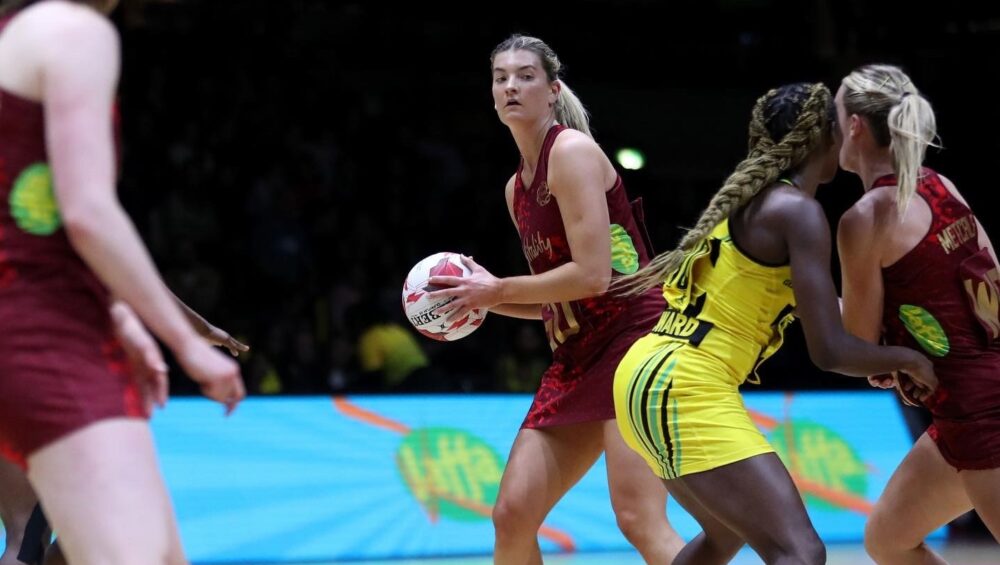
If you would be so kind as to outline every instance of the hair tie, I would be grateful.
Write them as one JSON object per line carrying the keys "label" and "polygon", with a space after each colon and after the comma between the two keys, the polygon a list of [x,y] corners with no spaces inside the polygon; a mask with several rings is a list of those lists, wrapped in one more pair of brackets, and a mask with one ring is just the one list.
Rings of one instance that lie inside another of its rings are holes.
{"label": "hair tie", "polygon": [[901,101],[914,92],[906,91],[901,95],[900,100]]}

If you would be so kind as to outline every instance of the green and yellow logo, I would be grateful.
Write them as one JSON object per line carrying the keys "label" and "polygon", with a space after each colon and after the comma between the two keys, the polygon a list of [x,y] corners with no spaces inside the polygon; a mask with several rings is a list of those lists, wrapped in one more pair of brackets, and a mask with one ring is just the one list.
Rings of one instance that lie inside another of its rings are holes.
{"label": "green and yellow logo", "polygon": [[19,228],[28,233],[39,236],[49,236],[62,226],[58,208],[54,193],[52,177],[50,167],[45,163],[35,163],[22,171],[15,181],[9,197],[9,203],[12,217]]}
{"label": "green and yellow logo", "polygon": [[615,224],[611,224],[610,229],[612,260],[612,266],[615,271],[622,274],[629,275],[635,273],[639,267],[639,259],[637,251],[631,238],[627,231],[621,225]]}
{"label": "green and yellow logo", "polygon": [[[399,434],[404,438],[396,453],[397,466],[406,485],[428,514],[431,521],[436,522],[439,516],[455,520],[468,522],[489,520],[499,492],[499,485],[505,462],[495,450],[483,440],[463,430],[447,427],[437,427],[413,429],[400,422],[357,406],[344,397],[333,397],[334,408],[343,415],[368,425]],[[539,530],[539,536],[555,543],[561,551],[572,552],[576,547],[573,539],[569,534],[544,523]]]}
{"label": "green and yellow logo", "polygon": [[899,317],[905,327],[923,349],[930,355],[937,357],[943,357],[949,353],[950,349],[949,340],[943,328],[931,313],[919,306],[903,304],[899,308]]}
{"label": "green and yellow logo", "polygon": [[424,428],[411,431],[403,440],[396,454],[397,465],[404,481],[414,496],[433,518],[440,516],[454,520],[467,522],[489,520],[491,508],[496,500],[505,463],[499,454],[482,440],[462,430],[451,428]]}
{"label": "green and yellow logo", "polygon": [[841,436],[826,426],[806,420],[796,420],[778,424],[768,435],[771,444],[796,481],[807,503],[811,506],[828,510],[838,510],[853,509],[850,501],[863,499],[867,493],[869,469],[856,452]]}

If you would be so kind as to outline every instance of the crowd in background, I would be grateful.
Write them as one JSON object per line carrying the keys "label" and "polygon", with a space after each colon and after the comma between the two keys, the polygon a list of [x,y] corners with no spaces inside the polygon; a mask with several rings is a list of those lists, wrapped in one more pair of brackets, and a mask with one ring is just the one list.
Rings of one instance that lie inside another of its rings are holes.
{"label": "crowd in background", "polygon": [[[673,244],[742,152],[743,128],[754,97],[778,82],[839,76],[843,68],[889,49],[873,38],[866,41],[835,25],[846,11],[868,9],[851,3],[837,12],[825,1],[809,2],[803,26],[746,17],[739,6],[717,1],[708,10],[718,24],[710,34],[678,29],[673,46],[659,43],[649,22],[623,12],[607,15],[607,42],[580,41],[581,27],[545,35],[543,25],[513,29],[477,19],[463,25],[450,13],[387,13],[359,4],[299,0],[280,5],[222,2],[126,2],[118,17],[125,45],[121,104],[124,156],[120,194],[172,289],[194,308],[253,347],[241,360],[250,392],[262,394],[419,391],[532,392],[551,355],[541,324],[490,316],[476,333],[456,343],[439,343],[412,331],[400,307],[401,282],[413,263],[434,252],[449,250],[470,254],[497,275],[523,274],[528,270],[503,199],[503,186],[518,164],[517,150],[490,107],[488,54],[512,30],[542,34],[563,56],[570,83],[593,112],[596,137],[609,153],[626,144],[638,144],[650,160],[645,171],[622,171],[630,194],[644,196],[652,240],[660,251]],[[763,388],[853,387],[864,384],[818,372],[808,362],[799,330],[792,326],[789,346],[765,367]],[[961,68],[946,69],[942,59],[983,39],[956,19],[956,35],[930,52],[912,51],[912,72],[947,106],[947,80]],[[956,153],[971,161],[990,149],[967,138],[956,110],[943,109],[955,129],[942,131],[946,148],[966,144]],[[833,223],[861,187],[840,178],[820,194]],[[953,167],[955,180],[986,178],[986,172]],[[697,61],[677,51],[686,45],[705,49]],[[793,51],[783,44],[778,29],[804,46]],[[189,381],[175,378],[175,392],[191,392]],[[602,3],[589,3],[578,15],[601,10]],[[630,2],[626,10],[649,10],[648,3]],[[978,190],[965,183],[965,192],[975,199]],[[667,60],[670,69],[650,65]]]}

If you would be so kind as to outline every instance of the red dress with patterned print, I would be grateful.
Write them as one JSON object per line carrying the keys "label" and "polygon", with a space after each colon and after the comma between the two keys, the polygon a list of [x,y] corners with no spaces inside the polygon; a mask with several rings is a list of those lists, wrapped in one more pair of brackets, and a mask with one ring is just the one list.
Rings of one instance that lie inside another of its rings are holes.
{"label": "red dress with patterned print", "polygon": [[[634,342],[651,330],[664,310],[665,302],[658,288],[639,297],[626,299],[610,294],[543,306],[543,319],[553,353],[553,362],[545,373],[522,427],[533,428],[611,419],[615,417],[613,397],[613,380],[618,364]],[[571,261],[571,255],[558,203],[548,190],[546,182],[549,153],[556,138],[567,127],[556,125],[550,129],[543,143],[532,186],[525,187],[521,179],[522,161],[515,178],[513,208],[524,253],[534,274],[548,271]],[[606,194],[610,220],[609,232],[612,248],[612,278],[634,272],[647,263],[650,255],[642,225],[641,206],[628,200],[620,176]]]}
{"label": "red dress with patterned print", "polygon": [[[931,225],[924,239],[898,261],[883,270],[884,296],[883,324],[885,343],[906,346],[922,351],[933,361],[940,387],[926,404],[933,416],[933,424],[928,431],[946,460],[958,469],[983,469],[1000,467],[1000,324],[997,266],[986,248],[979,248],[977,222],[971,210],[954,196],[934,171],[924,168],[915,192],[929,205],[932,215]],[[876,180],[874,187],[895,185],[897,179],[891,175]]]}
{"label": "red dress with patterned print", "polygon": [[[24,467],[28,455],[50,442],[98,420],[122,416],[146,416],[138,390],[130,374],[125,354],[114,335],[109,312],[109,293],[72,248],[61,223],[46,154],[43,106],[0,88],[0,453]],[[13,14],[0,21],[0,33],[12,18]]]}

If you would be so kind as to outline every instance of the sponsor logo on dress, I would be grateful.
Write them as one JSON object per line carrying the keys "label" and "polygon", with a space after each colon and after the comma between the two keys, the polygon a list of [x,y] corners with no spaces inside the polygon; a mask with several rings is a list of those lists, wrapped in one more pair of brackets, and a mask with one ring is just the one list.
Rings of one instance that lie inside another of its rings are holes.
{"label": "sponsor logo on dress", "polygon": [[619,273],[628,275],[633,274],[639,270],[639,256],[631,237],[623,226],[613,223],[610,226],[612,258],[612,268]]}
{"label": "sponsor logo on dress", "polygon": [[15,180],[9,196],[10,213],[17,226],[22,230],[36,236],[49,236],[61,227],[61,220],[54,192],[51,170],[47,163],[39,162],[29,166],[22,171]]}
{"label": "sponsor logo on dress", "polygon": [[524,254],[528,261],[532,261],[543,253],[547,253],[551,258],[552,252],[552,247],[551,240],[547,237],[543,238],[540,232],[536,232],[523,240],[522,245]]}

